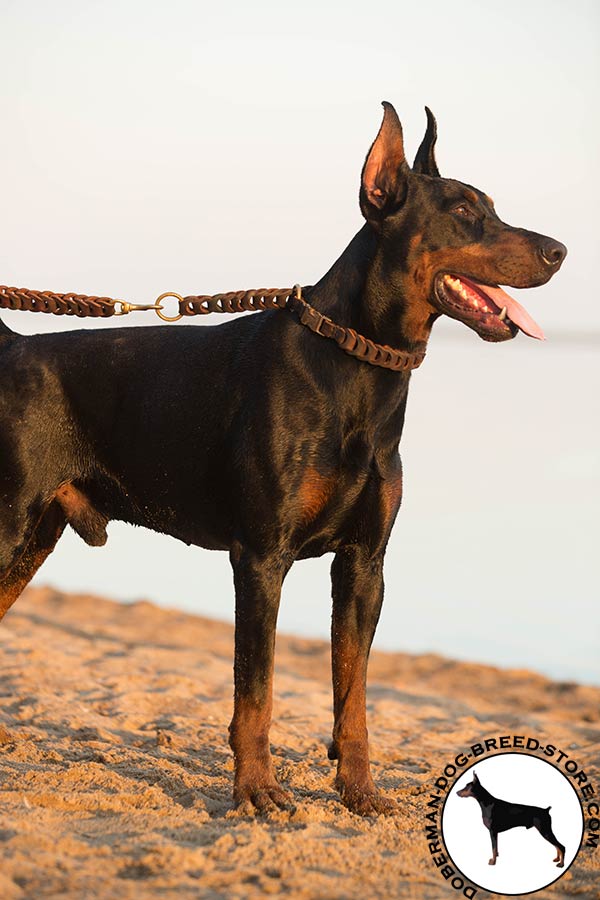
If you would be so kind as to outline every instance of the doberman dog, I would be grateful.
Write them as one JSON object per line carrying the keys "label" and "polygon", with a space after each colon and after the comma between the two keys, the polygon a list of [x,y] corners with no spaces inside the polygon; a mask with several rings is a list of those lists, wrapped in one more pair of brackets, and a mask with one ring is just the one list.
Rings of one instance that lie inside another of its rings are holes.
{"label": "doberman dog", "polygon": [[554,846],[557,854],[554,860],[559,868],[564,867],[565,847],[554,835],[549,811],[551,807],[544,808],[515,803],[496,798],[484,788],[475,772],[473,772],[473,780],[463,788],[457,791],[457,795],[464,798],[469,797],[475,798],[480,806],[484,825],[489,830],[492,844],[492,857],[489,861],[489,865],[495,865],[498,855],[498,834],[516,827],[536,828],[543,838]]}
{"label": "doberman dog", "polygon": [[[272,310],[213,327],[137,328],[20,336],[3,326],[0,338],[0,612],[5,613],[55,546],[67,522],[91,546],[104,544],[109,519],[141,525],[201,547],[229,552],[235,587],[234,711],[229,734],[235,761],[234,796],[236,804],[262,811],[288,807],[291,797],[276,781],[269,747],[276,620],[283,580],[295,560],[332,553],[332,666],[335,724],[328,758],[337,760],[336,786],[346,806],[363,816],[392,811],[395,805],[377,791],[370,773],[365,706],[367,659],[383,601],[383,558],[402,495],[402,472],[398,447],[404,420],[410,374],[365,364],[303,326],[289,311]],[[363,166],[359,200],[366,222],[334,265],[305,295],[318,311],[374,340],[410,353],[424,348],[435,320],[442,314],[460,320],[488,341],[508,341],[520,330],[541,338],[540,328],[498,284],[522,288],[545,284],[562,264],[567,248],[553,239],[502,223],[489,196],[467,184],[440,177],[435,159],[436,123],[429,110],[427,129],[411,171],[405,157],[401,124],[393,107],[385,102],[383,122]]]}

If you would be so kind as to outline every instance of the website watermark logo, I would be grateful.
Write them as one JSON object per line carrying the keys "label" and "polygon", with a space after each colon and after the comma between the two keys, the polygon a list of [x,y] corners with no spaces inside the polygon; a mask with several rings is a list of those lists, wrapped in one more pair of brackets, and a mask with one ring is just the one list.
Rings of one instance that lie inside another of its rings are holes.
{"label": "website watermark logo", "polygon": [[600,802],[597,789],[577,759],[554,744],[526,735],[501,735],[476,742],[448,762],[432,784],[426,800],[424,832],[431,861],[452,892],[471,899],[483,891],[504,895],[534,893],[558,880],[576,860],[579,854],[597,851],[600,838]]}

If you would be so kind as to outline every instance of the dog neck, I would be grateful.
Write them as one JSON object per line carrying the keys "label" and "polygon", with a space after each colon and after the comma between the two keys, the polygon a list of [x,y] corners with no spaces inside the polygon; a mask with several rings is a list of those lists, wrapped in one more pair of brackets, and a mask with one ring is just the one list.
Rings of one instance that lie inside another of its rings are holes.
{"label": "dog neck", "polygon": [[477,784],[472,788],[473,796],[482,807],[494,803],[497,799],[480,784]]}
{"label": "dog neck", "polygon": [[398,263],[392,267],[386,259],[380,237],[369,224],[365,224],[331,268],[309,292],[306,299],[319,310],[343,326],[350,327],[377,342],[411,352],[426,346],[433,323],[437,316],[427,304],[408,304],[409,275]]}

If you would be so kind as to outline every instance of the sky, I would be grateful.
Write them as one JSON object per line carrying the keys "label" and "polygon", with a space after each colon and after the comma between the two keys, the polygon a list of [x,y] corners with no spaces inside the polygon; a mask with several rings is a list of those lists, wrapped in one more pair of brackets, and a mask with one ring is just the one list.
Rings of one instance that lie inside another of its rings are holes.
{"label": "sky", "polygon": [[[112,2],[4,2],[0,14],[3,41],[0,252],[0,283],[34,288],[82,292],[149,303],[166,289],[185,294],[315,282],[362,225],[357,200],[361,164],[380,124],[382,99],[393,102],[402,120],[409,157],[415,152],[425,128],[425,103],[439,119],[438,162],[442,174],[469,182],[492,196],[503,220],[556,237],[570,248],[564,267],[549,285],[519,295],[549,337],[544,345],[521,336],[509,344],[488,345],[459,323],[446,321],[435,327],[426,362],[412,379],[402,451],[406,494],[386,559],[386,601],[376,646],[538,669],[555,677],[600,683],[597,558],[600,444],[598,424],[600,317],[595,286],[597,251],[600,8],[594,2],[430,2],[411,9],[404,3],[284,3]],[[233,593],[227,555],[186,547],[169,538],[112,522],[106,548],[89,549],[72,533],[65,535],[35,581],[130,601],[141,598],[231,620]],[[329,628],[329,558],[296,564],[285,584],[280,629],[325,637]],[[7,312],[2,319],[22,334],[105,324]],[[151,314],[118,320],[123,327],[154,325]],[[181,368],[203,363],[189,358]]]}

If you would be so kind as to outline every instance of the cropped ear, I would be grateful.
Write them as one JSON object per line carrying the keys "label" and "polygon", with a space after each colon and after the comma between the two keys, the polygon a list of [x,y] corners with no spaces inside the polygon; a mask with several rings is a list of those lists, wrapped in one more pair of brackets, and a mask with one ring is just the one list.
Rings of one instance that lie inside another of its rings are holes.
{"label": "cropped ear", "polygon": [[476,772],[473,772],[473,781],[476,783],[480,783],[479,780],[478,776],[477,776]]}
{"label": "cropped ear", "polygon": [[435,117],[429,108],[425,107],[427,118],[427,127],[425,135],[416,155],[413,167],[415,173],[428,175],[434,177],[440,177],[435,158],[435,146],[437,138],[437,125]]}
{"label": "cropped ear", "polygon": [[407,179],[410,169],[405,159],[402,128],[394,107],[384,100],[384,118],[378,134],[368,154],[362,171],[360,195],[360,207],[366,219],[374,223],[379,222],[403,202],[406,192]]}

